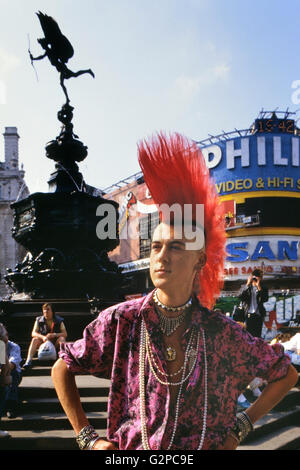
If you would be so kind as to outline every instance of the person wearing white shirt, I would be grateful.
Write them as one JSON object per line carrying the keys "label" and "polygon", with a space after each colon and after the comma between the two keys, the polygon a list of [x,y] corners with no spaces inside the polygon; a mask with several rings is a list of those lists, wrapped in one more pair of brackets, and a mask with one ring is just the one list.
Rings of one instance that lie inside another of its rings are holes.
{"label": "person wearing white shirt", "polygon": [[7,331],[5,327],[1,323],[2,327],[2,339],[6,345],[6,352],[8,364],[7,365],[11,377],[11,381],[10,385],[6,387],[5,400],[4,409],[7,413],[8,418],[14,418],[17,416],[19,401],[18,387],[22,379],[21,366],[20,364],[22,360],[20,346],[17,344],[9,340]]}

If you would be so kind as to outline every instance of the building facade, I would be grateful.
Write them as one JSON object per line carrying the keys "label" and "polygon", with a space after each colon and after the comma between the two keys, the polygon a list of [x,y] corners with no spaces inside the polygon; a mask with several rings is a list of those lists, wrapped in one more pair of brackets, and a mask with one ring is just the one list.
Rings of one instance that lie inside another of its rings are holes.
{"label": "building facade", "polygon": [[19,168],[19,136],[16,127],[5,127],[4,138],[4,161],[0,161],[0,249],[0,298],[5,298],[9,293],[4,278],[7,268],[14,268],[16,264],[22,260],[25,255],[25,250],[14,241],[11,231],[13,224],[13,212],[10,206],[12,203],[29,195],[29,191],[24,180],[24,172],[23,167]]}
{"label": "building facade", "polygon": [[[277,319],[283,322],[294,318],[300,311],[300,166],[299,155],[300,133],[290,112],[275,112],[262,112],[249,128],[215,136],[197,143],[206,161],[224,209],[224,221],[227,237],[223,297],[236,298],[240,288],[254,268],[263,268],[264,280],[269,289],[270,295],[268,312],[277,312]],[[159,220],[156,209],[142,177],[142,173],[138,173],[106,189],[106,197],[116,200],[120,206],[120,246],[110,255],[127,273],[132,275],[132,282],[128,288],[128,294],[140,294],[152,288],[152,284],[148,274],[149,262],[150,242],[149,238]]]}

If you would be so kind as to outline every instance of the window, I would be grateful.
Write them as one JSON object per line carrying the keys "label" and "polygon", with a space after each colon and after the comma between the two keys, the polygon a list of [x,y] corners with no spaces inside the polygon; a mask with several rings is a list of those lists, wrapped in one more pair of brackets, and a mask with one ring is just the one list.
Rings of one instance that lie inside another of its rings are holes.
{"label": "window", "polygon": [[300,206],[300,198],[286,197],[280,197],[280,193],[278,197],[250,198],[246,198],[244,207],[246,216],[254,215],[260,210],[260,225],[264,227],[300,227],[300,220],[299,216]]}
{"label": "window", "polygon": [[139,224],[139,230],[140,238],[139,242],[140,252],[140,258],[145,258],[149,257],[150,253],[152,236],[155,229],[159,223],[159,216],[158,212],[154,212],[140,219]]}

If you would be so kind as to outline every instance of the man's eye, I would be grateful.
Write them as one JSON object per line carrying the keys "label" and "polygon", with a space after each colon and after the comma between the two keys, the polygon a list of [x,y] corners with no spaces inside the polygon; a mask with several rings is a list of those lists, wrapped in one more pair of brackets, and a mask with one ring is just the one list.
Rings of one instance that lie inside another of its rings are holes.
{"label": "man's eye", "polygon": [[161,247],[157,244],[152,244],[152,245],[151,249],[154,250],[158,249]]}
{"label": "man's eye", "polygon": [[175,250],[180,250],[184,248],[183,246],[178,244],[175,244],[170,247]]}

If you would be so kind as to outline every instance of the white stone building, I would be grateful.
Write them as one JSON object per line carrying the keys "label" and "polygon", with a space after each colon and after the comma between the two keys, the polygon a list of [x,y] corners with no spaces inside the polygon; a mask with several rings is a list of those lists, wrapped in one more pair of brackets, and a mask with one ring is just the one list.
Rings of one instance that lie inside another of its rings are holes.
{"label": "white stone building", "polygon": [[1,153],[0,156],[0,277],[0,299],[6,297],[9,292],[4,279],[7,268],[15,268],[16,264],[24,258],[25,253],[25,249],[15,242],[12,236],[11,231],[13,224],[13,211],[10,206],[14,202],[29,196],[29,191],[24,180],[24,174],[23,165],[19,169],[19,145],[18,147],[19,136],[16,127],[5,127],[4,138],[4,161],[1,161]]}

